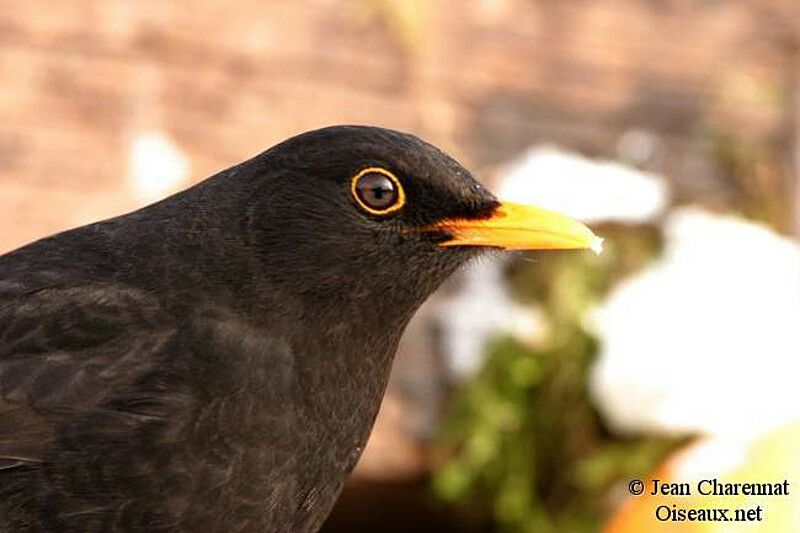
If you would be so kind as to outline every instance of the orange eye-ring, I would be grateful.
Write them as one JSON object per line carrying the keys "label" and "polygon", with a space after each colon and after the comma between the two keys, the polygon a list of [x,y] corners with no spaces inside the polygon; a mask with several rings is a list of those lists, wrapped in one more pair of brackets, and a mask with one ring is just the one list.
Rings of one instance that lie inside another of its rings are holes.
{"label": "orange eye-ring", "polygon": [[397,177],[385,169],[377,167],[370,167],[362,170],[351,179],[351,192],[354,198],[361,208],[373,215],[387,215],[401,209],[405,203],[405,193],[401,184]]}

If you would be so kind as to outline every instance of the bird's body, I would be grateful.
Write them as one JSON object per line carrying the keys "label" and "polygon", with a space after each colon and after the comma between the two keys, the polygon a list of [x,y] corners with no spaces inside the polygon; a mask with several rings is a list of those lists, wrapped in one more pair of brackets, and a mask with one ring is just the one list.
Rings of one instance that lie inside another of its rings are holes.
{"label": "bird's body", "polygon": [[[326,515],[365,442],[380,399],[397,337],[381,339],[350,322],[318,324],[289,299],[257,303],[197,286],[180,290],[162,274],[179,266],[164,264],[158,251],[170,240],[145,239],[121,272],[104,264],[102,247],[116,247],[112,236],[98,248],[77,242],[65,258],[46,241],[7,257],[1,270],[5,278],[11,268],[23,282],[2,283],[0,314],[4,341],[0,370],[4,403],[0,407],[0,459],[0,531],[23,531],[35,516],[33,531],[314,531]],[[101,269],[60,269],[45,256],[61,263],[94,264]],[[94,244],[104,229],[101,224],[91,235]],[[252,273],[238,271],[244,283]],[[70,240],[60,237],[58,249]]]}
{"label": "bird's body", "polygon": [[[380,402],[400,335],[413,313],[438,284],[478,251],[469,247],[442,248],[443,231],[421,231],[439,220],[489,216],[499,204],[455,162],[416,138],[377,128],[342,127],[320,130],[293,139],[170,198],[136,212],[43,239],[0,258],[0,531],[313,532],[321,526],[366,442]],[[393,168],[409,199],[401,216],[360,211],[346,180],[370,164]],[[439,182],[445,174],[459,179],[443,188]],[[437,207],[435,195],[448,198]]]}

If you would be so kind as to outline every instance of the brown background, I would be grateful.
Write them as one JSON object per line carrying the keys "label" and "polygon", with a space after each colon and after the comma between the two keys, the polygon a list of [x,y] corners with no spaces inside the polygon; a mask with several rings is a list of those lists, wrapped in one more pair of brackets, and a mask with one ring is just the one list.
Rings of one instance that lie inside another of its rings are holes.
{"label": "brown background", "polygon": [[0,5],[0,250],[7,250],[32,238],[129,207],[123,189],[131,140],[140,130],[163,130],[191,159],[191,175],[198,179],[249,156],[294,133],[334,123],[371,123],[417,132],[485,173],[537,140],[557,141],[591,153],[612,155],[621,134],[631,127],[654,132],[665,147],[657,169],[698,189],[714,187],[718,169],[704,167],[702,133],[714,127],[740,132],[745,124],[749,135],[778,144],[791,142],[790,98],[796,79],[800,9],[794,0],[704,1],[674,0],[546,1],[498,0],[409,2],[397,0],[146,1],[126,0],[1,0]]}

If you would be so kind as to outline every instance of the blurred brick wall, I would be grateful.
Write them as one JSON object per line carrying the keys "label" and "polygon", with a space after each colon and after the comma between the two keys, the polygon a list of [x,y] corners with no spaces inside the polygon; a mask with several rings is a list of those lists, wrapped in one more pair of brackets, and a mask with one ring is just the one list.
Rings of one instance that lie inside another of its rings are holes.
{"label": "blurred brick wall", "polygon": [[[0,250],[7,250],[36,236],[129,207],[124,184],[131,141],[140,131],[161,130],[188,155],[195,180],[242,159],[293,133],[332,123],[373,123],[418,132],[481,168],[503,161],[533,141],[554,140],[599,153],[608,153],[620,134],[630,127],[651,129],[679,149],[694,136],[700,114],[713,113],[712,119],[746,123],[760,135],[775,135],[781,126],[780,93],[790,59],[785,49],[800,25],[800,8],[794,0],[709,1],[615,0],[605,1],[447,0],[419,3],[398,0],[148,1],[126,0],[1,0],[0,13]],[[668,165],[672,175],[684,172],[679,159]]]}
{"label": "blurred brick wall", "polygon": [[[196,180],[252,155],[292,134],[333,123],[370,123],[415,132],[444,147],[485,176],[532,143],[552,141],[596,155],[616,156],[621,138],[632,128],[650,133],[659,140],[660,154],[645,163],[681,182],[690,195],[713,194],[724,185],[724,175],[710,165],[698,136],[706,128],[737,130],[779,146],[789,137],[785,106],[794,74],[800,12],[796,0],[620,0],[564,2],[557,0],[442,0],[416,3],[404,0],[241,0],[237,1],[47,0],[0,0],[0,253],[45,234],[128,210],[145,201],[132,192],[129,160],[135,138],[150,131],[165,136],[187,157],[191,179]],[[418,467],[425,457],[412,441],[401,442],[401,416],[388,429],[384,456],[396,458],[399,470]],[[408,375],[427,370],[431,363],[400,359],[397,366]],[[425,420],[411,423],[413,432],[425,432]],[[386,461],[373,468],[386,474]]]}

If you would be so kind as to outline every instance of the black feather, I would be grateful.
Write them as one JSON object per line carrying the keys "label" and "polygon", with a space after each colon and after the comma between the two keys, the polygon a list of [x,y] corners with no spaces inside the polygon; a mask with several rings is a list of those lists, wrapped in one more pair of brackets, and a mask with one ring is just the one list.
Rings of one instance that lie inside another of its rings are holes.
{"label": "black feather", "polygon": [[[411,136],[373,127],[334,127],[298,136],[179,194],[134,213],[49,237],[0,257],[0,531],[310,532],[320,528],[365,444],[377,410],[400,335],[413,312],[440,283],[475,252],[437,247],[437,235],[405,231],[453,216],[486,216],[497,204],[462,167],[440,151]],[[380,219],[360,211],[350,195],[349,177],[369,165],[383,166],[398,176],[408,195],[407,206],[395,216]]]}

